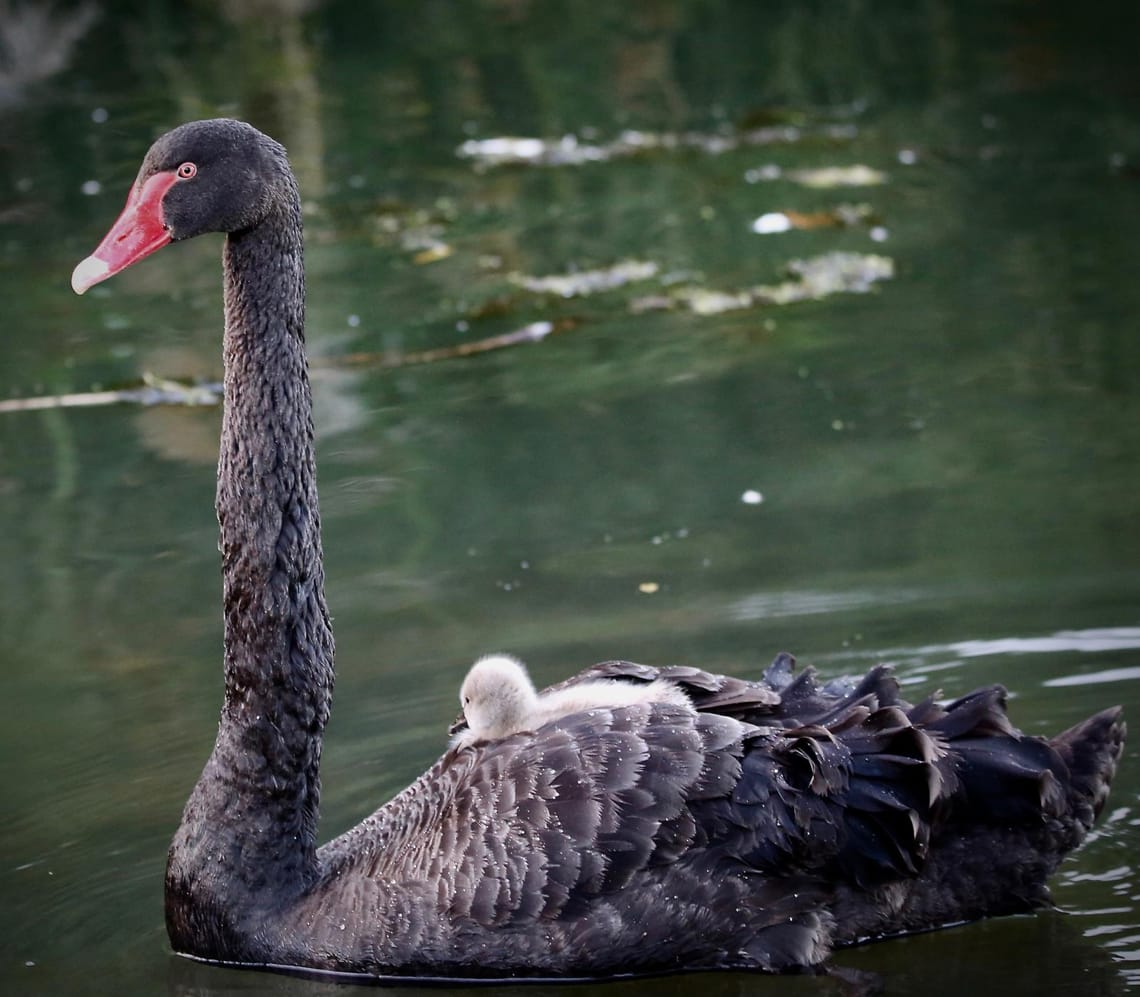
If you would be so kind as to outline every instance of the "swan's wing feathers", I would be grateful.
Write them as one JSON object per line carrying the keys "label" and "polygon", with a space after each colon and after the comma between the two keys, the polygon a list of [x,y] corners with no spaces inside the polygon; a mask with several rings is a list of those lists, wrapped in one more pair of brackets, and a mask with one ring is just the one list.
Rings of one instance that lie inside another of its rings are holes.
{"label": "swan's wing feathers", "polygon": [[1123,749],[1127,728],[1123,720],[1121,707],[1117,706],[1103,711],[1052,738],[1049,743],[1057,752],[1068,769],[1071,779],[1068,794],[1074,816],[1087,831],[1106,803],[1110,786]]}
{"label": "swan's wing feathers", "polygon": [[[420,831],[428,841],[412,850],[424,857],[423,873],[441,880],[439,890],[449,916],[469,917],[483,924],[502,924],[540,912],[546,918],[570,918],[600,895],[615,895],[635,878],[694,860],[698,846],[757,875],[775,877],[797,892],[820,877],[833,876],[862,883],[913,874],[922,863],[943,778],[937,766],[943,756],[937,741],[912,727],[900,707],[869,708],[875,694],[855,687],[845,703],[825,702],[832,729],[820,723],[792,729],[749,725],[732,718],[657,704],[595,710],[557,720],[540,730],[452,753],[435,778],[453,786],[454,796]],[[417,863],[404,860],[402,870],[388,869],[385,874],[415,875]]]}
{"label": "swan's wing feathers", "polygon": [[850,718],[853,711],[861,711],[854,721],[861,722],[871,710],[889,706],[910,707],[899,696],[899,686],[889,666],[879,664],[861,677],[841,677],[820,685],[815,670],[809,666],[793,674],[794,660],[789,654],[780,654],[764,673],[764,682],[772,687],[780,697],[779,706],[773,710],[768,722],[789,727],[797,727],[812,723],[821,724],[833,729],[840,725],[844,717]]}
{"label": "swan's wing feathers", "polygon": [[658,680],[674,683],[684,690],[697,710],[732,716],[751,723],[795,727],[812,722],[834,724],[840,715],[863,706],[873,709],[892,705],[909,706],[899,697],[899,685],[888,665],[878,665],[862,676],[835,678],[821,685],[812,667],[797,670],[793,655],[781,653],[772,661],[759,680],[747,680],[686,666],[653,667],[625,661],[602,662],[552,688],[559,689],[581,682],[605,678],[647,682]]}
{"label": "swan's wing feathers", "polygon": [[588,682],[600,679],[625,679],[638,680],[648,683],[659,677],[660,668],[623,660],[611,660],[592,665],[579,673],[550,687],[546,691],[560,690],[582,682]]}
{"label": "swan's wing feathers", "polygon": [[813,721],[833,726],[841,715],[851,717],[852,711],[868,708],[854,720],[860,723],[869,710],[892,705],[908,706],[899,696],[899,685],[888,666],[878,665],[863,676],[833,679],[821,685],[813,668],[809,667],[797,670],[793,655],[781,652],[765,670],[761,679],[753,681],[709,672],[689,666],[650,666],[622,660],[601,662],[564,681],[549,687],[543,693],[560,692],[581,683],[605,679],[644,683],[662,681],[675,684],[685,692],[698,711],[731,716],[750,723],[794,727]]}
{"label": "swan's wing feathers", "polygon": [[[821,876],[828,880],[871,884],[916,874],[924,859],[944,780],[937,766],[943,754],[935,739],[911,726],[899,708],[891,706],[871,711],[862,706],[855,714],[840,710],[833,728],[818,723],[794,729],[758,728],[748,741],[739,778],[729,796],[712,798],[698,811],[698,823],[709,828],[713,838],[731,841],[742,861],[774,878]],[[740,828],[735,837],[725,829]]]}
{"label": "swan's wing feathers", "polygon": [[524,734],[450,753],[437,770],[436,782],[452,773],[453,798],[416,832],[426,839],[407,853],[399,868],[374,869],[377,875],[439,878],[439,895],[449,917],[469,917],[482,924],[503,924],[518,918],[568,918],[585,909],[600,894],[615,894],[641,873],[674,865],[691,848],[700,834],[689,803],[724,792],[739,776],[745,726],[727,718],[701,715],[667,704],[640,704],[613,710],[598,709],[550,723],[535,734]]}
{"label": "swan's wing feathers", "polygon": [[[620,750],[635,744],[638,763],[633,769],[626,768],[618,755],[618,769],[605,765],[598,770],[606,801],[606,819],[597,847],[607,860],[604,889],[619,889],[643,869],[671,865],[695,842],[696,826],[687,801],[702,793],[710,782],[705,772],[735,763],[723,731],[718,730],[719,721],[702,719],[687,711],[656,707],[646,710],[621,710],[614,714],[615,727],[627,740],[615,742]],[[740,727],[734,725],[739,740]]]}
{"label": "swan's wing feathers", "polygon": [[794,674],[794,659],[783,653],[768,668],[763,679],[779,693],[780,703],[765,719],[768,726],[745,758],[743,775],[732,794],[733,803],[763,808],[756,825],[754,861],[766,871],[826,869],[828,875],[859,883],[880,882],[894,877],[913,875],[922,865],[939,802],[953,784],[953,771],[942,772],[944,754],[938,737],[917,727],[888,666],[878,666],[859,679],[838,679],[821,686],[810,667]]}
{"label": "swan's wing feathers", "polygon": [[603,804],[596,792],[596,782],[587,771],[577,764],[566,764],[561,767],[547,770],[552,776],[548,785],[544,789],[549,793],[548,812],[555,824],[565,837],[574,842],[585,842],[597,839],[602,816]]}
{"label": "swan's wing feathers", "polygon": [[559,692],[578,684],[602,679],[621,680],[646,684],[657,680],[674,684],[684,691],[698,710],[735,716],[750,720],[752,715],[765,715],[780,703],[780,695],[767,684],[709,672],[690,666],[649,666],[627,661],[613,660],[596,664],[569,679],[548,688],[544,692]]}
{"label": "swan's wing feathers", "polygon": [[974,691],[954,701],[945,707],[940,717],[931,718],[928,722],[947,740],[969,737],[1009,737],[1017,734],[1007,716],[1007,691],[1002,685],[992,685]]}
{"label": "swan's wing feathers", "polygon": [[[931,698],[909,706],[886,668],[854,681],[821,685],[809,670],[796,675],[779,662],[772,672],[780,701],[755,712],[756,722],[657,702],[596,709],[559,718],[532,732],[449,751],[426,776],[354,832],[356,845],[332,844],[320,856],[332,878],[337,855],[366,856],[370,884],[356,881],[353,904],[385,903],[386,919],[418,908],[428,944],[431,930],[477,934],[490,926],[523,939],[541,925],[550,945],[600,953],[612,950],[668,953],[669,939],[648,929],[643,948],[628,934],[647,922],[645,909],[666,913],[673,902],[685,910],[662,914],[662,924],[739,924],[739,958],[766,967],[812,964],[831,942],[1021,906],[1041,895],[1040,882],[1062,852],[1080,839],[1119,754],[1123,732],[1117,714],[1101,716],[1050,743],[1012,731],[1005,716],[1005,693],[996,685],[943,706]],[[1005,881],[990,887],[985,856],[1020,847]],[[607,668],[636,671],[636,681],[653,681],[666,671],[613,662]],[[694,698],[721,694],[700,676],[684,688]],[[1076,792],[1069,765],[1082,765],[1082,808],[1065,797]],[[1039,827],[1032,842],[1010,826]],[[531,956],[520,941],[520,966]]]}
{"label": "swan's wing feathers", "polygon": [[1072,781],[1064,759],[1048,741],[1015,731],[1006,714],[1007,691],[1000,685],[995,685],[975,691],[947,705],[940,716],[928,716],[926,728],[946,746],[953,761],[952,771],[945,763],[941,768],[951,790],[955,790],[954,819],[997,825],[1008,822],[1030,823],[1068,816],[1070,804],[1063,787]]}

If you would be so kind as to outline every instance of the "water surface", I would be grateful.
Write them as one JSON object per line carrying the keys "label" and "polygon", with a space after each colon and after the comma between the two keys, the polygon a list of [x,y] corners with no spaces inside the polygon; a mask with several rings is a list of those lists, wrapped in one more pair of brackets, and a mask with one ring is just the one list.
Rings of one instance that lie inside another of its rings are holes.
{"label": "water surface", "polygon": [[[1015,720],[1029,733],[1050,734],[1114,702],[1140,708],[1140,354],[1134,242],[1140,215],[1135,32],[1104,30],[1063,4],[883,6],[660,2],[606,14],[595,4],[486,3],[156,6],[142,19],[126,3],[100,6],[56,64],[4,74],[0,99],[0,293],[5,309],[0,398],[134,386],[145,372],[188,380],[219,377],[220,276],[216,241],[174,247],[79,299],[66,287],[70,271],[110,226],[148,142],[180,120],[222,113],[243,116],[287,142],[306,194],[309,308],[328,584],[338,643],[338,695],[325,749],[323,837],[336,835],[419,774],[441,751],[464,667],[482,652],[510,650],[548,682],[601,658],[690,663],[750,676],[784,648],[831,676],[888,660],[916,696],[1004,682]],[[218,408],[116,406],[0,415],[0,643],[8,718],[0,736],[6,819],[0,825],[0,984],[7,993],[324,993],[329,983],[223,970],[172,958],[164,936],[161,889],[166,846],[212,741],[220,695],[220,591],[212,501]],[[890,993],[1121,993],[1140,989],[1140,767],[1130,747],[1100,827],[1053,880],[1058,909],[842,952],[838,962],[884,975]],[[784,281],[787,261],[839,251],[890,256],[896,275],[863,293],[705,314],[637,305],[683,285],[727,294]],[[456,153],[463,141],[512,136],[610,146],[632,128],[672,146],[580,165],[482,165]],[[831,981],[722,974],[607,986],[606,993],[837,993]],[[655,277],[580,298],[530,294],[510,278],[608,268],[626,259],[656,264]],[[453,360],[395,366],[400,356],[478,341],[540,321],[559,330],[541,342]],[[841,204],[869,205],[869,221],[756,235],[752,221],[773,211],[823,216]],[[882,185],[817,189],[789,178],[794,170],[858,165],[885,173]],[[765,127],[772,141],[736,141]]]}

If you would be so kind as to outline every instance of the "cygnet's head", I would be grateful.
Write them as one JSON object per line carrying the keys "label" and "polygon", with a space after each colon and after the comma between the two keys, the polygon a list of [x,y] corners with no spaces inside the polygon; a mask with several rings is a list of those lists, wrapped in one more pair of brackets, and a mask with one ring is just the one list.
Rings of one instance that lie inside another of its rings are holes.
{"label": "cygnet's head", "polygon": [[460,704],[471,735],[477,738],[493,738],[505,736],[525,727],[536,702],[535,689],[523,664],[515,658],[503,653],[482,657],[471,667],[460,689]]}

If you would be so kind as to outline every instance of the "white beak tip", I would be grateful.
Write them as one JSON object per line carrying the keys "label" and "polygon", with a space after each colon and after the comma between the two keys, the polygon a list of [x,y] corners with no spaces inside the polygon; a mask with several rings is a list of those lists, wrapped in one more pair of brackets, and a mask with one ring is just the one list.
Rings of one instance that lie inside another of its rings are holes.
{"label": "white beak tip", "polygon": [[78,264],[72,273],[71,284],[72,288],[76,294],[82,294],[95,284],[109,276],[111,268],[108,263],[94,256],[89,256]]}

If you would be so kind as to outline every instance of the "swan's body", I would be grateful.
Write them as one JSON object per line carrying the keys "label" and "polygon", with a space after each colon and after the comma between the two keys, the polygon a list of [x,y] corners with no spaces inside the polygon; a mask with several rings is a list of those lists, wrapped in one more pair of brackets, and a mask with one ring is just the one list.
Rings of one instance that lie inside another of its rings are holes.
{"label": "swan's body", "polygon": [[708,967],[782,969],[819,965],[835,945],[1033,907],[1046,896],[1045,880],[1063,856],[1082,841],[1107,795],[1125,732],[1118,710],[1108,710],[1049,740],[1022,735],[1009,726],[1001,687],[986,688],[944,707],[929,699],[910,706],[884,668],[850,684],[818,685],[809,670],[795,677],[783,656],[755,683],[680,667],[655,669],[619,661],[597,666],[565,684],[610,680],[661,682],[682,689],[694,709],[649,702],[555,718],[535,733],[449,751],[420,779],[353,829],[318,849],[319,760],[333,683],[333,641],[324,595],[310,400],[303,340],[304,295],[299,198],[283,148],[246,124],[216,120],[181,126],[151,147],[120,220],[72,279],[78,292],[172,241],[215,230],[225,233],[225,405],[217,497],[224,581],[225,691],[217,738],[170,849],[166,878],[166,924],[175,951],[209,959],[371,973],[446,975],[591,975]]}
{"label": "swan's body", "polygon": [[575,682],[567,687],[538,694],[522,662],[509,655],[495,654],[482,657],[469,670],[461,686],[459,697],[463,715],[463,723],[458,723],[451,728],[453,746],[466,746],[482,740],[500,739],[522,731],[535,731],[551,721],[576,713],[597,709],[612,709],[639,704],[662,703],[689,710],[693,708],[688,697],[678,685],[659,680],[647,682],[605,679]]}

